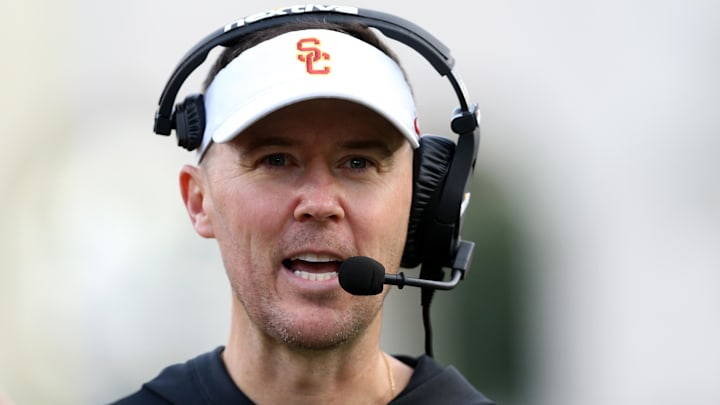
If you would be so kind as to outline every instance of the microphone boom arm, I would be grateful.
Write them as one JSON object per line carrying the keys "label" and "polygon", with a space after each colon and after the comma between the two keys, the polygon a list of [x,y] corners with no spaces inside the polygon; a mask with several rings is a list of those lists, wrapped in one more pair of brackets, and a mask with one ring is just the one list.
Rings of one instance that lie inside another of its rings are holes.
{"label": "microphone boom arm", "polygon": [[398,289],[402,289],[405,285],[419,287],[443,290],[449,290],[455,287],[463,277],[463,272],[458,269],[453,269],[452,279],[448,281],[437,281],[422,279],[406,278],[404,272],[400,272],[397,274],[386,274],[385,277],[384,284],[396,285]]}
{"label": "microphone boom arm", "polygon": [[448,281],[439,281],[423,279],[406,278],[404,272],[400,272],[397,274],[385,274],[384,280],[384,284],[396,285],[401,290],[405,285],[442,290],[449,290],[454,288],[465,278],[465,274],[469,268],[472,261],[472,257],[474,248],[474,242],[468,241],[460,241],[454,260],[452,268],[452,278]]}

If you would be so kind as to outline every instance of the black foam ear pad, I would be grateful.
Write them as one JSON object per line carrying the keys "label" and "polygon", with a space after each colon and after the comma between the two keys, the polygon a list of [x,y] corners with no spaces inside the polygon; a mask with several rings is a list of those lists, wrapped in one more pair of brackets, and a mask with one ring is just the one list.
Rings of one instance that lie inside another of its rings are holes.
{"label": "black foam ear pad", "polygon": [[197,149],[202,142],[205,126],[205,118],[204,99],[202,94],[189,95],[181,104],[176,105],[175,112],[175,122],[178,145],[190,151]]}
{"label": "black foam ear pad", "polygon": [[446,180],[447,173],[455,151],[455,145],[453,141],[443,137],[431,135],[422,135],[420,139],[420,147],[415,151],[414,160],[414,181],[413,194],[406,242],[401,263],[401,267],[410,268],[418,266],[428,254],[432,255],[432,247],[424,247],[425,233],[431,230],[435,207]]}

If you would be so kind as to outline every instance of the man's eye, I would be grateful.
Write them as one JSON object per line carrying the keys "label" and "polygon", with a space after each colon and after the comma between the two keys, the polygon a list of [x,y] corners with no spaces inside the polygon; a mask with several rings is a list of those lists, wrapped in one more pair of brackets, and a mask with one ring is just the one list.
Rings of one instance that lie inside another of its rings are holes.
{"label": "man's eye", "polygon": [[281,154],[274,154],[269,156],[268,156],[264,159],[266,163],[270,166],[282,166],[286,165],[287,161],[287,159],[285,155]]}
{"label": "man's eye", "polygon": [[347,163],[348,167],[352,169],[364,169],[368,167],[368,160],[363,158],[351,158]]}

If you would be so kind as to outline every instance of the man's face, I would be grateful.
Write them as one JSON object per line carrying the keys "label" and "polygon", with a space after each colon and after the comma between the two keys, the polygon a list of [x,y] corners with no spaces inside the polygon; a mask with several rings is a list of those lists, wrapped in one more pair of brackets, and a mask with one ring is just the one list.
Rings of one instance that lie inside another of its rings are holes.
{"label": "man's face", "polygon": [[263,335],[294,346],[317,349],[335,347],[361,334],[373,322],[377,325],[384,295],[365,297],[352,296],[341,289],[335,275],[340,261],[355,255],[369,256],[381,262],[388,271],[395,271],[399,265],[405,241],[412,190],[412,149],[406,139],[386,121],[375,113],[356,104],[335,100],[314,100],[296,104],[274,113],[252,126],[229,143],[212,145],[197,177],[203,191],[202,210],[207,218],[199,233],[217,239],[235,298],[244,308],[250,320]]}

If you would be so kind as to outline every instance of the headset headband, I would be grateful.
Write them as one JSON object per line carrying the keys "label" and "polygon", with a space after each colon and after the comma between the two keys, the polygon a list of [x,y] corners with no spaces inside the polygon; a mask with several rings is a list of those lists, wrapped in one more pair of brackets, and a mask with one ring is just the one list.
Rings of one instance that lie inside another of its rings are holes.
{"label": "headset headband", "polygon": [[181,86],[192,72],[205,61],[211,50],[218,46],[228,46],[252,32],[294,22],[306,15],[314,17],[329,23],[361,23],[378,30],[388,37],[405,44],[415,50],[427,60],[441,76],[446,76],[450,81],[459,101],[461,112],[470,112],[468,100],[465,89],[460,79],[453,73],[454,59],[450,54],[449,49],[436,38],[420,27],[406,20],[390,14],[347,6],[319,5],[308,4],[276,9],[252,15],[228,24],[207,36],[188,52],[174,70],[161,95],[155,119],[154,133],[168,136],[174,127],[172,114],[174,103]]}

